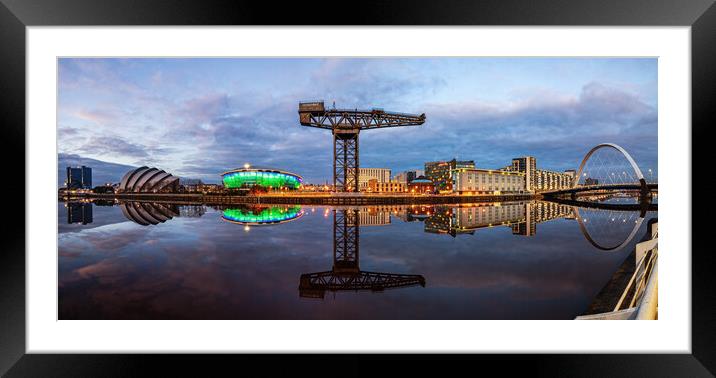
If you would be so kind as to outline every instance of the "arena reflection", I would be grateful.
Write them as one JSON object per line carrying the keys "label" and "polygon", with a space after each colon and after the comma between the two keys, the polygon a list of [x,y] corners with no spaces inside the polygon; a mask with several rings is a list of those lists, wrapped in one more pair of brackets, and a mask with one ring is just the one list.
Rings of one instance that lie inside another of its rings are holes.
{"label": "arena reflection", "polygon": [[223,210],[222,219],[228,222],[250,226],[279,224],[295,220],[305,215],[300,205],[283,206],[285,205],[236,205]]}

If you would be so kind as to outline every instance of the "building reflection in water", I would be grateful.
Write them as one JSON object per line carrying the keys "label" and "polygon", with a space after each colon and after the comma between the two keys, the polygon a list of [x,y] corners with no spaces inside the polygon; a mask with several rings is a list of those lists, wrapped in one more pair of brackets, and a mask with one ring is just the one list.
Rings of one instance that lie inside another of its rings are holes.
{"label": "building reflection in water", "polygon": [[[494,203],[466,204],[457,206],[436,206],[432,209],[433,213],[425,218],[425,232],[450,235],[454,237],[460,234],[473,234],[476,229],[498,226],[510,226],[514,235],[532,236],[536,234],[536,224],[558,218],[574,219],[574,212],[571,206],[547,202],[520,203]],[[408,214],[416,210],[407,208]]]}
{"label": "building reflection in water", "polygon": [[[390,212],[383,209],[373,209],[377,212],[372,214],[370,210],[363,212],[356,208],[354,209],[337,209],[333,211],[333,228],[334,232],[333,249],[333,265],[331,270],[312,273],[302,274],[299,283],[299,296],[306,298],[324,298],[326,291],[334,292],[341,291],[360,291],[364,290],[377,291],[382,291],[388,288],[395,288],[419,285],[425,287],[425,278],[420,275],[362,271],[359,265],[359,239],[361,220],[365,219],[373,221],[370,225],[386,224],[390,222]],[[376,214],[383,213],[387,217],[387,223],[383,223],[386,219]]]}
{"label": "building reflection in water", "polygon": [[88,224],[93,222],[93,206],[91,202],[69,202],[66,204],[67,210],[67,223],[69,224],[80,223],[84,225]]}
{"label": "building reflection in water", "polygon": [[179,204],[165,203],[143,202],[123,202],[118,205],[126,218],[136,223],[144,226],[153,225],[166,222],[168,220],[180,215]]}
{"label": "building reflection in water", "polygon": [[234,205],[223,210],[222,219],[228,222],[240,224],[247,226],[251,226],[270,225],[283,223],[295,220],[303,216],[304,212],[300,205]]}

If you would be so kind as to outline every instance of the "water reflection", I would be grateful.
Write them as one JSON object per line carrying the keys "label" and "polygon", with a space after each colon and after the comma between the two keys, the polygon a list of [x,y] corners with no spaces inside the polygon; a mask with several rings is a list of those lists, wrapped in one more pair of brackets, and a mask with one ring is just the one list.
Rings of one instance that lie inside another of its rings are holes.
{"label": "water reflection", "polygon": [[71,224],[78,223],[85,225],[93,222],[93,207],[91,203],[87,202],[74,202],[70,203],[67,203],[67,224]]}
{"label": "water reflection", "polygon": [[274,205],[235,205],[223,211],[222,219],[229,222],[250,226],[263,225],[270,225],[283,223],[295,220],[303,216],[304,212],[299,205],[290,206]]}
{"label": "water reflection", "polygon": [[[582,208],[560,203],[531,201],[522,202],[449,205],[342,207],[271,205],[212,206],[129,202],[94,209],[93,224],[60,225],[59,252],[59,319],[569,319],[581,314],[630,252],[645,227],[642,221],[657,215],[652,211]],[[60,206],[60,220],[89,219],[82,213],[100,204],[70,203]],[[244,232],[237,225],[280,225]],[[304,298],[325,298],[321,302]]]}
{"label": "water reflection", "polygon": [[425,278],[420,275],[362,271],[359,266],[359,241],[360,227],[364,221],[366,226],[390,224],[390,211],[380,211],[376,208],[363,211],[356,209],[333,210],[333,263],[332,270],[313,273],[301,274],[298,294],[302,297],[317,298],[324,298],[325,292],[369,290],[375,292],[391,288],[407,287],[416,285],[425,286]]}
{"label": "water reflection", "polygon": [[155,225],[166,222],[174,217],[181,215],[177,204],[141,202],[124,202],[119,205],[122,212],[126,218],[142,226]]}

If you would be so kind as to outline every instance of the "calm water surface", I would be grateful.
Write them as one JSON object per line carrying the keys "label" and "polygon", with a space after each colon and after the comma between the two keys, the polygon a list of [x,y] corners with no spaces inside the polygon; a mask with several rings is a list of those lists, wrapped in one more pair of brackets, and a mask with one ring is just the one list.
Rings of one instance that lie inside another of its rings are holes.
{"label": "calm water surface", "polygon": [[[167,204],[105,203],[59,203],[59,319],[572,319],[583,312],[645,233],[647,220],[657,215],[649,211],[641,221],[639,211],[611,211],[580,208],[544,202],[529,202],[452,206],[390,206],[354,208],[310,206],[233,206],[229,208]],[[631,234],[636,235],[621,247]]]}

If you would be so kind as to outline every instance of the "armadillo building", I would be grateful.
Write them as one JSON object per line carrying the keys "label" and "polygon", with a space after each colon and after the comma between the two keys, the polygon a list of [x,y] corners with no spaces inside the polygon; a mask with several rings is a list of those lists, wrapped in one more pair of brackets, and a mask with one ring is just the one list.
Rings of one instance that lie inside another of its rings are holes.
{"label": "armadillo building", "polygon": [[230,189],[247,188],[258,186],[270,189],[278,189],[282,188],[291,189],[299,189],[303,180],[301,176],[289,172],[276,169],[251,167],[232,170],[222,173],[222,180],[225,187]]}
{"label": "armadillo building", "polygon": [[131,193],[149,193],[172,192],[177,192],[179,188],[179,178],[165,171],[144,166],[135,169],[126,173],[121,180],[118,192]]}

